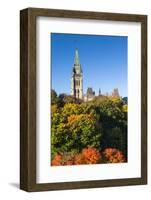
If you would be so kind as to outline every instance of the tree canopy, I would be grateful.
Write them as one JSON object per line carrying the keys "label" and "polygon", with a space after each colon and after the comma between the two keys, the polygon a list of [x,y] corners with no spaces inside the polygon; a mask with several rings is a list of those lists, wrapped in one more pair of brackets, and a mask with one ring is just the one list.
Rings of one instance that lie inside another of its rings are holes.
{"label": "tree canopy", "polygon": [[[82,100],[78,100],[71,96],[64,94],[60,94],[59,97],[53,89],[51,92],[51,158],[60,158],[59,155],[66,155],[67,153],[71,155],[76,154],[80,156],[83,149],[92,148],[96,149],[96,151],[102,152],[106,149],[118,149],[114,152],[120,151],[122,153],[117,153],[118,155],[125,156],[125,159],[120,160],[127,160],[127,117],[128,107],[126,103],[120,98],[114,98],[104,97],[96,98],[89,102],[83,102]],[[95,153],[95,150],[91,151]]]}

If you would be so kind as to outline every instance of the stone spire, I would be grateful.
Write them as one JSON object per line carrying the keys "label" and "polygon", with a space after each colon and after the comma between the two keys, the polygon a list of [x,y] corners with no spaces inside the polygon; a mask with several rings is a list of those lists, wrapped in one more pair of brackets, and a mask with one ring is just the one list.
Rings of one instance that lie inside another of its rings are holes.
{"label": "stone spire", "polygon": [[99,96],[101,96],[101,89],[99,87]]}
{"label": "stone spire", "polygon": [[71,83],[71,95],[75,97],[75,98],[82,99],[83,99],[83,75],[81,66],[79,58],[78,50],[77,49],[75,50],[74,65],[72,70]]}
{"label": "stone spire", "polygon": [[78,49],[75,50],[74,64],[73,71],[77,74],[83,73],[82,72],[82,70],[79,57]]}
{"label": "stone spire", "polygon": [[75,50],[74,64],[75,66],[79,66],[80,64],[79,56],[78,51],[78,49]]}

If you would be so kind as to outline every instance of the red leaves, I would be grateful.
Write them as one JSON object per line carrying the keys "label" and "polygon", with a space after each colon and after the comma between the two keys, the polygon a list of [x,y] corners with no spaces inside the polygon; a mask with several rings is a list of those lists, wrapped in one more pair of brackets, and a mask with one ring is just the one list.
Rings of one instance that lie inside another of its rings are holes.
{"label": "red leaves", "polygon": [[72,165],[90,164],[94,164],[109,163],[120,163],[125,162],[125,158],[122,152],[117,149],[113,148],[106,148],[104,151],[100,152],[95,148],[89,147],[88,148],[84,148],[81,152],[82,153],[75,154],[75,155],[68,153],[60,155],[61,154],[56,154],[54,158],[51,163],[53,167],[54,166]]}

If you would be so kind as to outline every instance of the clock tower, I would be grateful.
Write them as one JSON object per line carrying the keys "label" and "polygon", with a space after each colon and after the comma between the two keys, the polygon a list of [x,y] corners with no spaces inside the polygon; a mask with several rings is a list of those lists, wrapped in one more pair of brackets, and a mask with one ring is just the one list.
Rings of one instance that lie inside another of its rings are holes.
{"label": "clock tower", "polygon": [[71,95],[78,99],[83,99],[83,74],[79,58],[78,50],[76,48],[75,52],[74,63],[72,70],[71,83]]}

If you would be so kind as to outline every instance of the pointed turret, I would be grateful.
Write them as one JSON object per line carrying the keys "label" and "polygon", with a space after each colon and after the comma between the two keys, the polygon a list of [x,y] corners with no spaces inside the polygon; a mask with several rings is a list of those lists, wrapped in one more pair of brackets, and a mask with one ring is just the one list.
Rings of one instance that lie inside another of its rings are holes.
{"label": "pointed turret", "polygon": [[74,64],[73,71],[78,74],[83,72],[82,71],[82,70],[79,57],[78,49],[75,50]]}
{"label": "pointed turret", "polygon": [[101,96],[101,89],[99,87],[99,96]]}
{"label": "pointed turret", "polygon": [[76,66],[80,65],[79,54],[78,55],[78,50],[76,48],[75,52],[74,65]]}

